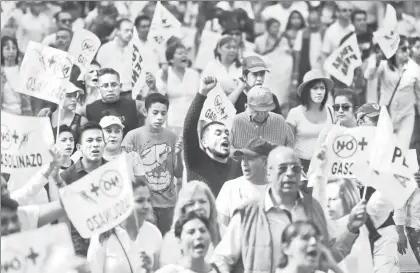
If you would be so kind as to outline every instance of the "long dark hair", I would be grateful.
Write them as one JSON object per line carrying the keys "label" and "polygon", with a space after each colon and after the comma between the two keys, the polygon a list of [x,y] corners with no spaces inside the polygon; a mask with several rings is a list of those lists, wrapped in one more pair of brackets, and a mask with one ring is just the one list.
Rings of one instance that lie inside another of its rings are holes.
{"label": "long dark hair", "polygon": [[[236,42],[235,38],[229,35],[224,35],[224,36],[220,38],[214,50],[214,55],[217,60],[221,61],[221,55],[218,50],[220,47],[232,41],[234,41]],[[234,61],[235,64],[238,69],[241,65],[241,63],[238,57],[239,53],[239,51]],[[238,47],[238,51],[239,49],[239,45],[237,45]]]}
{"label": "long dark hair", "polygon": [[[387,60],[388,67],[393,71],[395,71],[397,68],[396,59],[397,51],[391,58]],[[400,35],[400,41],[398,47],[399,48],[405,44],[408,43],[408,40],[406,36]]]}
{"label": "long dark hair", "polygon": [[18,43],[16,39],[12,37],[8,36],[3,36],[1,39],[1,65],[4,66],[4,62],[3,49],[7,44],[10,40],[16,48],[17,52],[15,62],[16,66],[19,62],[20,56],[21,54],[19,50]]}
{"label": "long dark hair", "polygon": [[319,110],[323,110],[326,104],[328,98],[328,94],[329,90],[327,89],[327,85],[325,81],[320,79],[315,79],[306,85],[306,86],[303,90],[300,97],[302,105],[306,107],[310,106],[309,105],[310,99],[310,89],[320,82],[321,82],[324,84],[325,88],[325,94],[323,99],[319,108]]}
{"label": "long dark hair", "polygon": [[304,28],[305,26],[305,21],[302,15],[299,11],[295,10],[293,11],[292,11],[288,19],[288,22],[287,22],[285,30],[287,30],[291,29],[292,25],[291,24],[292,17],[294,14],[298,14],[299,18],[300,16],[301,21],[301,25],[299,29],[299,30]]}

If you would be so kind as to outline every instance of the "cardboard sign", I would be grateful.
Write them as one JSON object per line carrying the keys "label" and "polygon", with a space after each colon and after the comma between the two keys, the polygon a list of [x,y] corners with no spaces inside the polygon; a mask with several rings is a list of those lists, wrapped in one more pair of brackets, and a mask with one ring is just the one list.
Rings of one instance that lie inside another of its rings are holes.
{"label": "cardboard sign", "polygon": [[377,31],[373,33],[373,38],[378,44],[381,50],[384,54],[387,59],[391,58],[397,51],[399,45],[400,39],[399,35],[396,30],[397,28],[397,18],[395,9],[389,4],[387,4],[385,17],[383,21],[384,23],[383,27]]}
{"label": "cardboard sign", "polygon": [[45,262],[51,248],[55,246],[58,246],[65,250],[67,255],[75,255],[75,253],[69,230],[66,224],[62,223],[56,225],[46,226],[42,228],[13,234],[1,237],[1,272],[10,273],[45,273]]}
{"label": "cardboard sign", "polygon": [[24,169],[37,168],[49,163],[52,159],[49,149],[54,145],[54,138],[49,117],[31,117],[15,115],[2,111],[1,112],[1,164],[2,172],[11,173]]}
{"label": "cardboard sign", "polygon": [[162,2],[157,2],[149,33],[147,38],[150,43],[157,47],[161,48],[165,48],[165,44],[171,36],[181,37],[181,24],[170,11],[165,8],[161,3]]}
{"label": "cardboard sign", "polygon": [[141,49],[141,45],[140,40],[135,26],[133,29],[133,36],[130,43],[131,44],[132,54],[132,73],[131,77],[132,81],[133,94],[137,94],[141,91],[142,83],[144,83],[144,75],[142,75],[143,59],[143,55],[140,51]]}
{"label": "cardboard sign", "polygon": [[195,68],[200,70],[204,70],[204,69],[210,61],[214,60],[214,51],[221,36],[221,34],[210,30],[203,30],[201,36],[200,43],[195,60],[194,65]]}
{"label": "cardboard sign", "polygon": [[69,186],[60,189],[60,193],[65,211],[72,223],[83,238],[89,238],[93,235],[105,232],[116,226],[126,219],[132,212],[134,204],[132,182],[130,178],[127,163],[126,155],[122,154],[112,161],[100,167]]}
{"label": "cardboard sign", "polygon": [[92,61],[95,56],[101,45],[100,39],[93,33],[85,29],[79,29],[74,33],[68,52],[74,59],[74,64],[79,67],[81,73],[78,80],[81,80],[86,71],[87,67]]}
{"label": "cardboard sign", "polygon": [[365,127],[347,128],[339,126],[334,126],[331,130],[326,139],[327,151],[327,171],[326,176],[329,178],[355,178],[353,167],[354,163],[369,158],[370,151],[375,134],[375,127]]}
{"label": "cardboard sign", "polygon": [[20,68],[21,85],[19,90],[15,90],[21,93],[32,96],[58,104],[64,93],[63,82],[69,80],[73,63],[73,57],[66,52],[31,41],[30,40]]}
{"label": "cardboard sign", "polygon": [[218,83],[214,89],[210,91],[205,102],[204,103],[203,108],[200,115],[200,120],[207,121],[205,122],[218,121],[224,123],[230,129],[232,124],[234,117],[236,113],[236,110],[234,106],[222,90]]}
{"label": "cardboard sign", "polygon": [[359,47],[356,36],[356,34],[353,34],[338,48],[326,59],[324,64],[324,68],[328,73],[348,86],[352,84],[354,76],[354,69],[362,65],[361,53]]}

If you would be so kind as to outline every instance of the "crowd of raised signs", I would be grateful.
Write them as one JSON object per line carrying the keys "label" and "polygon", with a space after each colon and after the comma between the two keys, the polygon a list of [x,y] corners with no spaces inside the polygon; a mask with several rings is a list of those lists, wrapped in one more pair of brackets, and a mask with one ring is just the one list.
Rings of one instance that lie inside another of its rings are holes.
{"label": "crowd of raised signs", "polygon": [[383,273],[420,272],[420,34],[420,2],[407,1],[284,1],[17,1],[1,3],[1,272],[16,273],[90,272],[95,273],[308,273],[323,272],[346,273]]}

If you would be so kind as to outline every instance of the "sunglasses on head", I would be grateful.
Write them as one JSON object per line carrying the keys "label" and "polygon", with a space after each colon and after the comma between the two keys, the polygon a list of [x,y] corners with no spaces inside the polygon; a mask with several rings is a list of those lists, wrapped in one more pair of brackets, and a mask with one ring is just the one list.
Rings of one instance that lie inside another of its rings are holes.
{"label": "sunglasses on head", "polygon": [[334,111],[339,111],[340,109],[340,108],[344,110],[342,111],[349,111],[352,106],[348,104],[334,104],[332,107]]}

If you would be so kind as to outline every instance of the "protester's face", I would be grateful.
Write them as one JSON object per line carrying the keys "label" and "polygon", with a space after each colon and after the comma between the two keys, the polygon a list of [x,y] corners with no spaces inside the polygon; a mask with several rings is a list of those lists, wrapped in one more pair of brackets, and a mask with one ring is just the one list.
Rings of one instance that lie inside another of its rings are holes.
{"label": "protester's face", "polygon": [[280,23],[276,22],[274,22],[274,24],[273,22],[268,30],[268,33],[273,36],[278,36],[280,29]]}
{"label": "protester's face", "polygon": [[98,77],[97,75],[100,68],[98,65],[94,64],[90,64],[87,68],[87,70],[84,76],[84,79],[87,86],[97,86],[98,82]]}
{"label": "protester's face", "polygon": [[342,2],[341,4],[340,2],[340,7],[338,12],[337,13],[337,17],[340,19],[349,21],[351,16],[352,10],[352,8],[349,3]]}
{"label": "protester's face", "polygon": [[181,67],[186,68],[188,65],[187,51],[186,50],[184,47],[179,47],[175,50],[173,58],[172,63],[174,67]]}
{"label": "protester's face", "polygon": [[327,198],[327,209],[328,215],[331,220],[337,220],[346,215],[345,214],[343,203],[343,199],[341,197],[340,191],[340,187],[339,185],[335,183],[330,183],[332,184],[327,184],[326,190]]}
{"label": "protester's face", "polygon": [[349,99],[345,96],[339,96],[335,98],[333,107],[336,119],[341,123],[339,124],[345,124],[353,119],[354,119],[354,111],[353,106]]}
{"label": "protester's face", "polygon": [[225,61],[233,62],[237,56],[238,52],[238,49],[237,42],[233,41],[231,41],[221,46],[219,50],[221,57],[222,60],[227,60]]}
{"label": "protester's face", "polygon": [[406,42],[398,48],[396,55],[397,61],[404,64],[405,63],[409,60],[410,50],[409,44],[410,43]]}
{"label": "protester's face", "polygon": [[287,256],[289,261],[297,265],[301,268],[311,269],[307,272],[312,272],[318,267],[321,253],[318,249],[317,245],[321,239],[317,233],[312,227],[308,226],[308,230],[294,237],[288,245],[284,246],[284,252]]}
{"label": "protester's face", "polygon": [[260,182],[264,181],[265,177],[265,159],[261,156],[244,156],[241,162],[241,166],[243,174],[246,179],[254,181],[255,180],[259,180]]}
{"label": "protester's face", "polygon": [[260,123],[265,121],[268,117],[269,113],[269,111],[259,111],[252,109],[250,109],[252,108],[247,106],[247,110],[249,114],[249,115],[253,121],[260,122]]}
{"label": "protester's face", "polygon": [[259,71],[255,72],[249,72],[246,77],[246,81],[248,85],[248,86],[252,87],[257,86],[262,86],[264,83],[265,79],[266,71]]}
{"label": "protester's face", "polygon": [[120,27],[117,32],[118,37],[123,41],[127,43],[129,43],[133,35],[133,25],[131,22],[125,21],[123,22],[122,22]]}
{"label": "protester's face", "polygon": [[187,257],[196,258],[201,258],[206,256],[210,242],[210,234],[207,228],[203,222],[198,219],[194,219],[184,224],[181,234],[180,238],[180,242],[183,255]]}
{"label": "protester's face", "polygon": [[81,142],[80,149],[82,153],[83,157],[89,161],[98,161],[102,159],[105,144],[102,130],[98,129],[89,129],[91,130],[84,131],[81,136]]}
{"label": "protester's face", "polygon": [[297,156],[293,151],[288,150],[280,154],[278,151],[274,151],[275,154],[271,155],[268,160],[267,178],[268,182],[272,184],[275,191],[280,194],[297,194],[299,190],[299,186],[301,178],[301,167],[300,162]]}
{"label": "protester's face", "polygon": [[309,91],[310,93],[310,98],[313,103],[317,104],[321,104],[326,94],[326,87],[324,82],[322,81],[318,81],[311,87]]}
{"label": "protester's face", "polygon": [[63,131],[65,132],[60,132],[59,136],[56,142],[56,143],[61,154],[68,157],[72,155],[74,148],[74,138],[72,133],[67,131]]}
{"label": "protester's face", "polygon": [[12,210],[8,208],[2,208],[0,212],[1,218],[1,236],[6,236],[12,234],[17,233],[21,231],[21,228],[17,212],[16,210]]}
{"label": "protester's face", "polygon": [[56,34],[56,48],[61,50],[66,51],[68,50],[72,39],[71,34],[67,31],[58,31]]}
{"label": "protester's face", "polygon": [[367,30],[367,19],[365,14],[360,14],[360,13],[355,16],[353,24],[356,30],[360,32],[366,32]]}
{"label": "protester's face", "polygon": [[111,125],[103,129],[104,137],[106,145],[107,150],[114,151],[120,148],[121,146],[122,141],[123,137],[123,132],[122,128],[118,125]]}
{"label": "protester's face", "polygon": [[146,123],[153,128],[157,129],[161,129],[162,127],[165,123],[167,119],[168,108],[165,104],[157,102],[156,103],[152,103],[149,109],[147,110],[146,115]]}
{"label": "protester's face", "polygon": [[134,189],[134,198],[135,204],[134,208],[137,215],[143,219],[146,219],[147,217],[151,212],[152,205],[151,204],[151,196],[150,191],[147,187],[141,186]]}
{"label": "protester's face", "polygon": [[150,29],[151,23],[151,21],[149,20],[141,20],[137,26],[137,31],[140,38],[140,39],[144,40],[147,39],[148,33]]}
{"label": "protester's face", "polygon": [[63,108],[72,111],[76,111],[77,101],[79,97],[79,92],[77,91],[74,92],[65,94],[65,98],[63,102]]}
{"label": "protester's face", "polygon": [[3,47],[2,50],[3,56],[5,60],[5,62],[15,64],[16,62],[17,52],[17,48],[13,42],[9,40]]}
{"label": "protester's face", "polygon": [[206,218],[207,219],[209,219],[211,210],[210,205],[210,203],[207,196],[204,191],[204,190],[198,188],[196,189],[195,189],[191,196],[189,200],[184,207],[184,210],[186,214],[187,214],[192,211],[193,211],[199,215]]}
{"label": "protester's face", "polygon": [[291,25],[293,29],[299,29],[302,25],[303,24],[301,16],[296,12],[293,12],[291,16],[290,23],[291,21]]}
{"label": "protester's face", "polygon": [[104,101],[110,103],[118,101],[120,97],[121,88],[121,84],[119,79],[117,75],[111,74],[107,74],[100,76],[98,79],[98,83],[102,98]]}
{"label": "protester's face", "polygon": [[311,12],[308,17],[308,25],[309,29],[314,30],[318,30],[320,28],[321,24],[320,17],[317,12]]}
{"label": "protester's face", "polygon": [[57,24],[58,27],[62,27],[70,29],[72,28],[72,15],[70,13],[66,12],[61,12],[58,17]]}
{"label": "protester's face", "polygon": [[209,152],[217,157],[226,158],[229,156],[230,150],[229,130],[224,125],[218,124],[213,124],[208,128],[208,132],[204,135],[203,142],[203,147],[209,151]]}
{"label": "protester's face", "polygon": [[377,123],[373,118],[369,117],[362,113],[357,116],[357,117],[358,126],[376,126],[377,124]]}

